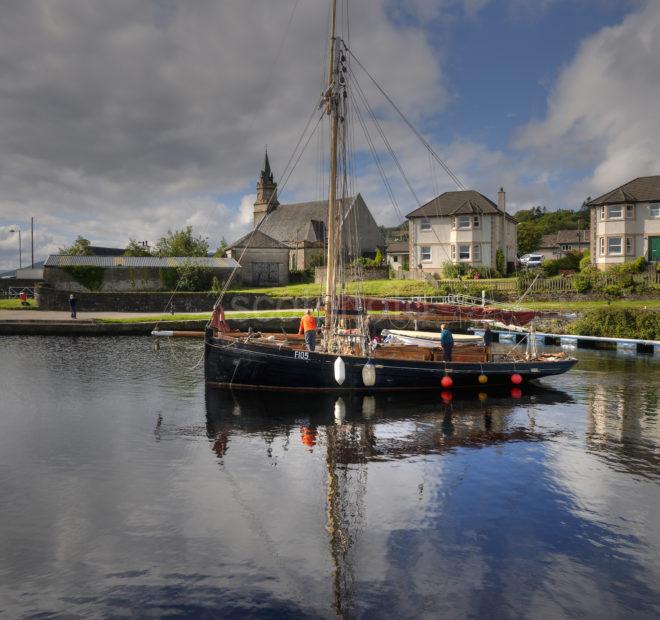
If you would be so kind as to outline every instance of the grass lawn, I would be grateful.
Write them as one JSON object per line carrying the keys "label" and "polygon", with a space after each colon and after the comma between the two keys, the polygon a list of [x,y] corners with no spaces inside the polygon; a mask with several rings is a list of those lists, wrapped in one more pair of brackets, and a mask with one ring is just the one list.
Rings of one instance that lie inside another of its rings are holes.
{"label": "grass lawn", "polygon": [[[206,321],[211,318],[211,313],[206,314],[167,314],[122,318],[107,318],[97,320],[104,323],[150,323],[176,321]],[[291,310],[248,312],[228,311],[225,313],[227,319],[260,318],[278,318],[301,317],[303,312],[302,310]]]}
{"label": "grass lawn", "polygon": [[640,300],[628,300],[624,299],[608,301],[603,300],[585,301],[530,302],[524,301],[522,305],[526,308],[538,310],[569,310],[578,312],[582,311],[605,308],[620,308],[641,309],[660,310],[660,298],[656,299]]}
{"label": "grass lawn", "polygon": [[27,307],[21,306],[21,303],[19,299],[0,299],[0,310],[17,310],[23,309],[27,310],[34,309],[38,308],[34,299],[29,299],[28,301],[31,306]]}
{"label": "grass lawn", "polygon": [[[371,280],[362,282],[348,282],[347,287],[349,293],[361,293],[370,296],[414,296],[433,295],[437,294],[437,289],[433,284],[422,280]],[[322,284],[294,284],[285,286],[266,288],[239,288],[228,291],[235,294],[247,293],[267,295],[274,297],[319,297],[322,292]]]}

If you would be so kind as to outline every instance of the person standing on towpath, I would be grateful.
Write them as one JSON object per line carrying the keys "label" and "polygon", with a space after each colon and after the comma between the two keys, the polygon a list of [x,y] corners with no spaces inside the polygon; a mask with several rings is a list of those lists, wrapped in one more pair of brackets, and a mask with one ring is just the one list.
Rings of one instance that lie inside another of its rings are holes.
{"label": "person standing on towpath", "polygon": [[312,313],[312,309],[308,309],[301,319],[298,335],[302,335],[304,333],[306,347],[310,351],[315,351],[316,337],[316,331],[317,327],[315,318]]}
{"label": "person standing on towpath", "polygon": [[77,318],[77,313],[76,308],[77,304],[77,300],[73,293],[69,295],[69,303],[71,314],[71,318]]}

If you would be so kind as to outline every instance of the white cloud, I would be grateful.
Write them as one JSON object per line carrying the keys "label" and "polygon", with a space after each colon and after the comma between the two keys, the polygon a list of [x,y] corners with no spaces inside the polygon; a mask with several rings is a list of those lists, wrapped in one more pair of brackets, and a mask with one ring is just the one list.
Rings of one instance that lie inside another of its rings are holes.
{"label": "white cloud", "polygon": [[[243,230],[245,216],[235,197],[220,209],[214,197],[239,196],[254,185],[267,142],[275,172],[280,172],[322,88],[328,9],[321,3],[299,2],[283,44],[294,0],[184,0],[135,2],[128,0],[91,4],[85,0],[25,0],[4,5],[0,29],[0,188],[0,224],[27,221],[33,214],[43,233],[70,241],[80,233],[102,244],[124,244],[129,236],[149,239],[190,222],[203,227],[203,217],[214,217],[201,233],[218,240]],[[400,77],[390,83],[391,94],[409,115],[425,114],[428,101],[446,101],[439,65],[420,25],[394,24],[388,11],[388,0],[369,0],[351,6],[351,37],[356,51],[379,81],[394,73]],[[310,168],[303,164],[286,189],[292,193],[310,188]],[[13,266],[15,259],[0,250],[0,267]]]}
{"label": "white cloud", "polygon": [[539,165],[555,171],[570,165],[588,167],[592,172],[572,189],[576,196],[596,195],[638,176],[660,174],[660,116],[657,110],[660,93],[660,3],[650,0],[640,10],[629,15],[618,26],[605,28],[584,42],[573,61],[563,70],[549,99],[547,116],[543,120],[531,123],[522,130],[516,143],[518,147],[535,154]]}

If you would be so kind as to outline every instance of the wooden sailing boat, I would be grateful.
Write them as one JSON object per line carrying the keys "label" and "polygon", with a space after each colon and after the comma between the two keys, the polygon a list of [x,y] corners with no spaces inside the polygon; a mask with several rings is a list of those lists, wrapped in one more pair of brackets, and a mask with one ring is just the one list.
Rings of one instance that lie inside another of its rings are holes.
{"label": "wooden sailing boat", "polygon": [[[370,336],[368,310],[415,314],[420,318],[446,320],[454,318],[491,319],[523,325],[532,320],[536,313],[495,310],[488,308],[367,299],[347,296],[343,287],[344,257],[342,246],[346,181],[339,178],[338,167],[345,159],[345,150],[339,153],[339,133],[343,130],[342,149],[346,149],[345,124],[347,116],[347,58],[351,52],[343,41],[335,36],[336,0],[331,1],[327,87],[320,102],[330,120],[330,178],[328,195],[327,242],[327,263],[323,308],[325,315],[320,345],[317,351],[308,351],[300,338],[279,334],[231,332],[226,324],[220,299],[215,305],[213,315],[205,334],[205,371],[207,384],[239,388],[285,390],[407,390],[456,386],[497,385],[523,382],[566,372],[577,362],[564,356],[511,355],[497,361],[487,358],[482,347],[475,347],[457,352],[451,361],[443,361],[442,349],[425,346],[376,346]],[[338,199],[338,189],[343,199]]]}

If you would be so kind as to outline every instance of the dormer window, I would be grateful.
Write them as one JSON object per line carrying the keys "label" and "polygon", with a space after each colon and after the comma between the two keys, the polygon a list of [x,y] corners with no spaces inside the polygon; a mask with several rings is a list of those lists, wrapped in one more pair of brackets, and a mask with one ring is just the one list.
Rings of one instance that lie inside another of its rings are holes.
{"label": "dormer window", "polygon": [[650,204],[650,216],[656,218],[660,217],[660,203],[654,203]]}
{"label": "dormer window", "polygon": [[477,216],[473,216],[473,228],[480,228],[480,218],[477,214]]}
{"label": "dormer window", "polygon": [[420,223],[420,230],[422,231],[426,231],[431,230],[431,223],[430,221],[426,219],[427,220],[422,220]]}

